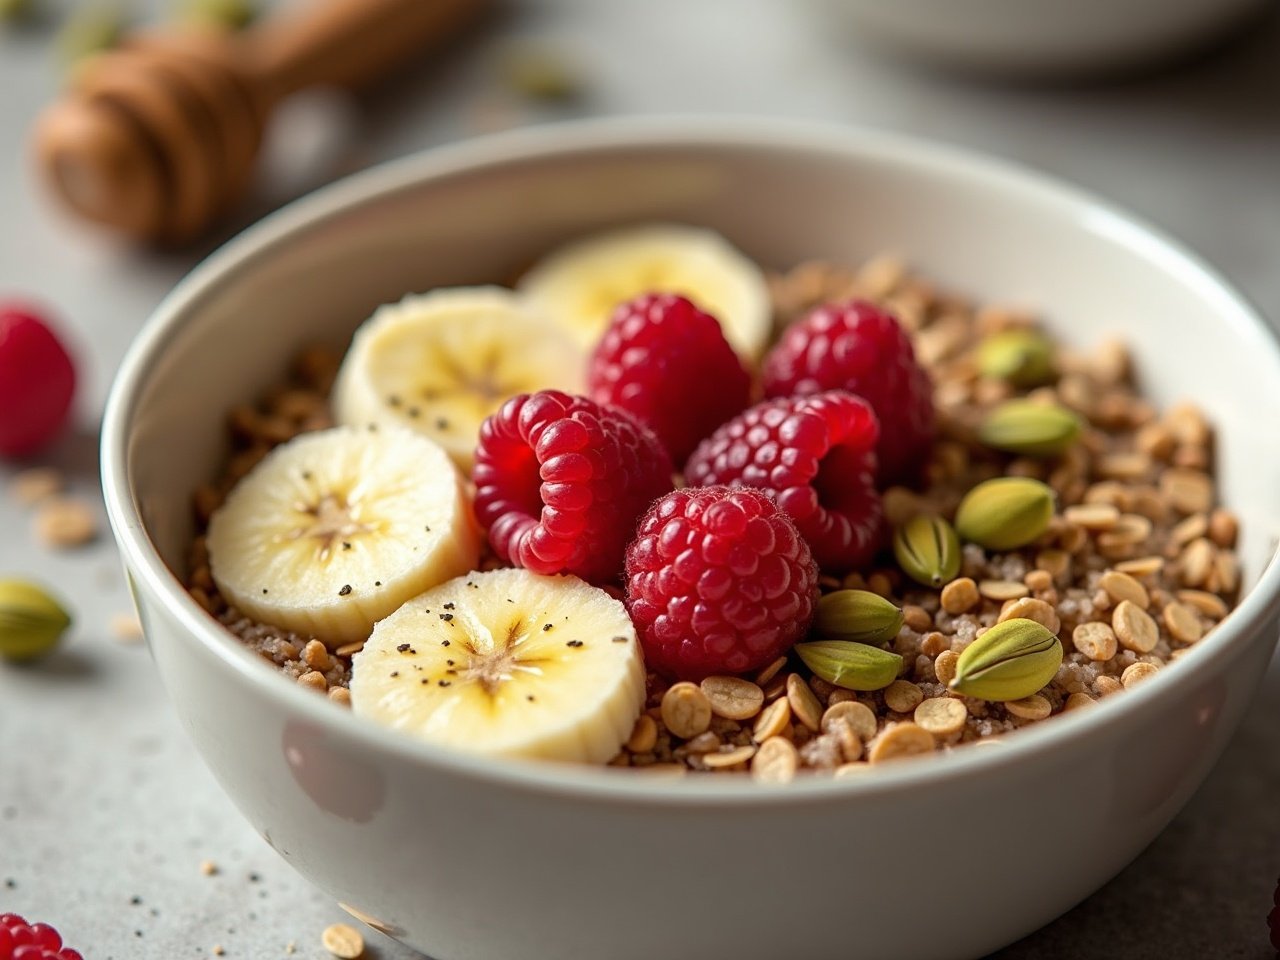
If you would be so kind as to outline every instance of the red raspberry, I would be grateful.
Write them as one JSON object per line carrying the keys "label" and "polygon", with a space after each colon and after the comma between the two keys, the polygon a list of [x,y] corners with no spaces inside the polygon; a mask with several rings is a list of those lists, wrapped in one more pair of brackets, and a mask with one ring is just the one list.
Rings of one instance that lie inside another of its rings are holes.
{"label": "red raspberry", "polygon": [[817,569],[808,548],[792,521],[758,490],[708,487],[673,491],[655,503],[641,521],[626,556],[627,608],[637,629],[649,668],[676,679],[699,680],[714,673],[741,673],[762,667],[790,649],[806,633],[817,601]]}
{"label": "red raspberry", "polygon": [[1270,934],[1270,942],[1275,951],[1280,955],[1280,880],[1278,880],[1276,890],[1273,896],[1273,908],[1267,918]]}
{"label": "red raspberry", "polygon": [[473,475],[476,487],[475,512],[495,552],[503,559],[541,574],[572,573],[597,584],[616,580],[621,572],[625,547],[633,535],[637,518],[654,500],[672,487],[672,464],[656,436],[626,412],[557,391],[547,390],[512,398],[482,424]]}
{"label": "red raspberry", "polygon": [[24,918],[16,914],[8,913],[0,915],[0,960],[84,960],[79,952],[63,946],[61,937],[52,926],[42,923],[28,924]]}
{"label": "red raspberry", "polygon": [[18,457],[34,453],[55,438],[65,424],[75,389],[75,370],[67,351],[49,327],[34,312],[14,307],[0,307],[0,456]]}
{"label": "red raspberry", "polygon": [[598,402],[624,408],[650,427],[659,437],[676,463],[682,463],[705,436],[746,407],[750,399],[751,377],[723,335],[719,322],[682,296],[651,292],[619,306],[591,359],[588,376],[589,395]]}
{"label": "red raspberry", "polygon": [[934,433],[934,413],[931,381],[926,371],[916,362],[910,339],[892,315],[865,301],[853,301],[847,304],[822,306],[790,327],[764,361],[762,376],[766,398],[815,393],[826,390],[846,390],[867,399],[879,419],[881,432],[878,450],[881,485],[917,479],[927,460]]}
{"label": "red raspberry", "polygon": [[763,401],[721,427],[697,448],[684,469],[688,484],[702,486],[721,484],[759,488],[772,497],[805,537],[821,569],[838,574],[867,563],[881,545],[883,509],[874,485],[879,427],[873,410],[863,399],[843,391]]}

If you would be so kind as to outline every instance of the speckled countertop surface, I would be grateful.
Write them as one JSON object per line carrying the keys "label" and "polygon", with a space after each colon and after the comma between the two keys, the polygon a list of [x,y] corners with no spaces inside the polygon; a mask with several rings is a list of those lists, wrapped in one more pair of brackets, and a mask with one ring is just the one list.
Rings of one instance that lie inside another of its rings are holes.
{"label": "speckled countertop surface", "polygon": [[[821,25],[807,5],[755,0],[656,0],[643,4],[527,0],[514,4],[449,57],[403,78],[395,94],[374,100],[353,123],[361,144],[336,161],[354,167],[497,126],[576,114],[717,111],[796,116],[885,126],[985,149],[1074,180],[1144,215],[1205,254],[1275,320],[1280,309],[1280,10],[1215,55],[1156,76],[1107,86],[1030,89],[931,75],[878,59]],[[117,557],[106,539],[83,551],[54,555],[33,546],[25,514],[0,497],[0,573],[25,572],[58,585],[73,600],[79,623],[60,653],[30,670],[0,666],[0,907],[52,921],[92,959],[205,957],[220,944],[228,957],[281,958],[292,941],[300,957],[324,958],[318,934],[345,914],[288,868],[239,817],[178,729],[144,648],[113,641],[107,623],[130,606]],[[1242,729],[1205,786],[1157,842],[1117,879],[1057,923],[998,954],[1003,960],[1085,957],[1161,958],[1270,957],[1263,922],[1280,865],[1280,668],[1273,668]],[[58,217],[32,189],[22,138],[38,108],[57,88],[47,29],[0,32],[0,298],[20,294],[48,304],[69,327],[84,363],[79,429],[52,454],[84,495],[97,499],[95,423],[113,370],[145,316],[201,253],[160,256],[129,252]],[[587,81],[586,96],[574,107],[530,109],[506,99],[494,81],[493,57],[513,37],[541,40],[577,60]],[[280,199],[311,173],[278,168],[258,206]],[[371,932],[372,953],[386,960],[408,960],[412,953]],[[1053,837],[1033,867],[1053,870]],[[220,868],[212,877],[199,870],[206,859]]]}

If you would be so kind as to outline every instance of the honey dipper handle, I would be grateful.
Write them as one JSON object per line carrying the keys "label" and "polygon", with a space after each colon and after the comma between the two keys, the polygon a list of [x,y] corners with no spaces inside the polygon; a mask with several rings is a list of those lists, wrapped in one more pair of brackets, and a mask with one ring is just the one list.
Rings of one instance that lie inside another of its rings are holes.
{"label": "honey dipper handle", "polygon": [[244,38],[253,71],[270,86],[277,97],[314,85],[358,87],[372,83],[433,42],[442,40],[485,6],[484,0],[314,0],[300,5],[297,12],[289,12],[267,21]]}

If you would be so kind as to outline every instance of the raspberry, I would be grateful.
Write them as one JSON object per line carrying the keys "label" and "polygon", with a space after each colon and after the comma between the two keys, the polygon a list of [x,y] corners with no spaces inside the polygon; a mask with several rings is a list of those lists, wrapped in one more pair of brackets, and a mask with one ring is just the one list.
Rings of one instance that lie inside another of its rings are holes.
{"label": "raspberry", "polygon": [[746,407],[750,399],[751,377],[724,336],[717,320],[680,295],[649,293],[619,306],[591,359],[587,378],[591,399],[625,409],[653,429],[676,463],[683,462],[702,438]]}
{"label": "raspberry", "polygon": [[815,395],[773,399],[758,404],[721,427],[697,448],[684,469],[689,485],[704,486],[723,484],[761,488],[795,522],[822,570],[838,574],[866,564],[881,545],[883,513],[874,484],[879,423],[868,402],[842,390]]}
{"label": "raspberry", "polygon": [[1270,934],[1270,942],[1275,951],[1280,955],[1280,880],[1278,880],[1276,890],[1273,896],[1273,908],[1267,918]]}
{"label": "raspberry", "polygon": [[67,351],[46,323],[33,312],[13,307],[0,307],[0,456],[18,457],[34,453],[55,438],[65,424],[75,389],[75,369]]}
{"label": "raspberry", "polygon": [[672,464],[655,435],[626,412],[552,390],[512,398],[482,424],[473,475],[476,487],[475,512],[495,552],[503,559],[541,574],[572,573],[597,584],[616,580],[621,572],[625,547],[634,534],[636,520],[654,500],[672,487]]}
{"label": "raspberry", "polygon": [[808,548],[792,521],[760,491],[719,486],[672,491],[653,505],[641,521],[626,555],[627,608],[637,629],[649,668],[676,679],[699,680],[714,673],[741,673],[762,667],[790,649],[807,631],[817,600],[817,568]]}
{"label": "raspberry", "polygon": [[880,421],[879,461],[881,486],[916,480],[925,465],[934,433],[934,413],[931,382],[925,370],[916,362],[910,339],[892,315],[865,301],[853,301],[846,304],[819,307],[802,320],[792,325],[765,359],[762,372],[765,397],[815,394],[825,390],[846,390],[867,399]]}
{"label": "raspberry", "polygon": [[8,913],[0,915],[0,960],[84,960],[79,952],[63,946],[61,937],[52,926],[42,923],[28,924],[24,918],[16,914]]}

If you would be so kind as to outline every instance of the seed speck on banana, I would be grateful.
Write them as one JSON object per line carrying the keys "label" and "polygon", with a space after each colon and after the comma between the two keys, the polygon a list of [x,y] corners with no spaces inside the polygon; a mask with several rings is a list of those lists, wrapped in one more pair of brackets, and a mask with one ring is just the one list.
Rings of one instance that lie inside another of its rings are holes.
{"label": "seed speck on banana", "polygon": [[536,315],[508,289],[489,287],[441,288],[380,307],[356,333],[334,386],[334,406],[338,422],[351,425],[396,424],[423,434],[441,445],[463,471],[470,471],[481,422],[512,396],[552,387],[570,392],[582,391],[586,361],[584,351],[560,327]]}
{"label": "seed speck on banana", "polygon": [[301,435],[275,449],[240,481],[210,521],[207,540],[213,579],[228,602],[250,618],[320,639],[333,646],[366,638],[376,622],[422,591],[474,567],[479,554],[479,537],[463,482],[444,451],[430,440],[401,428],[375,430],[340,427]]}

